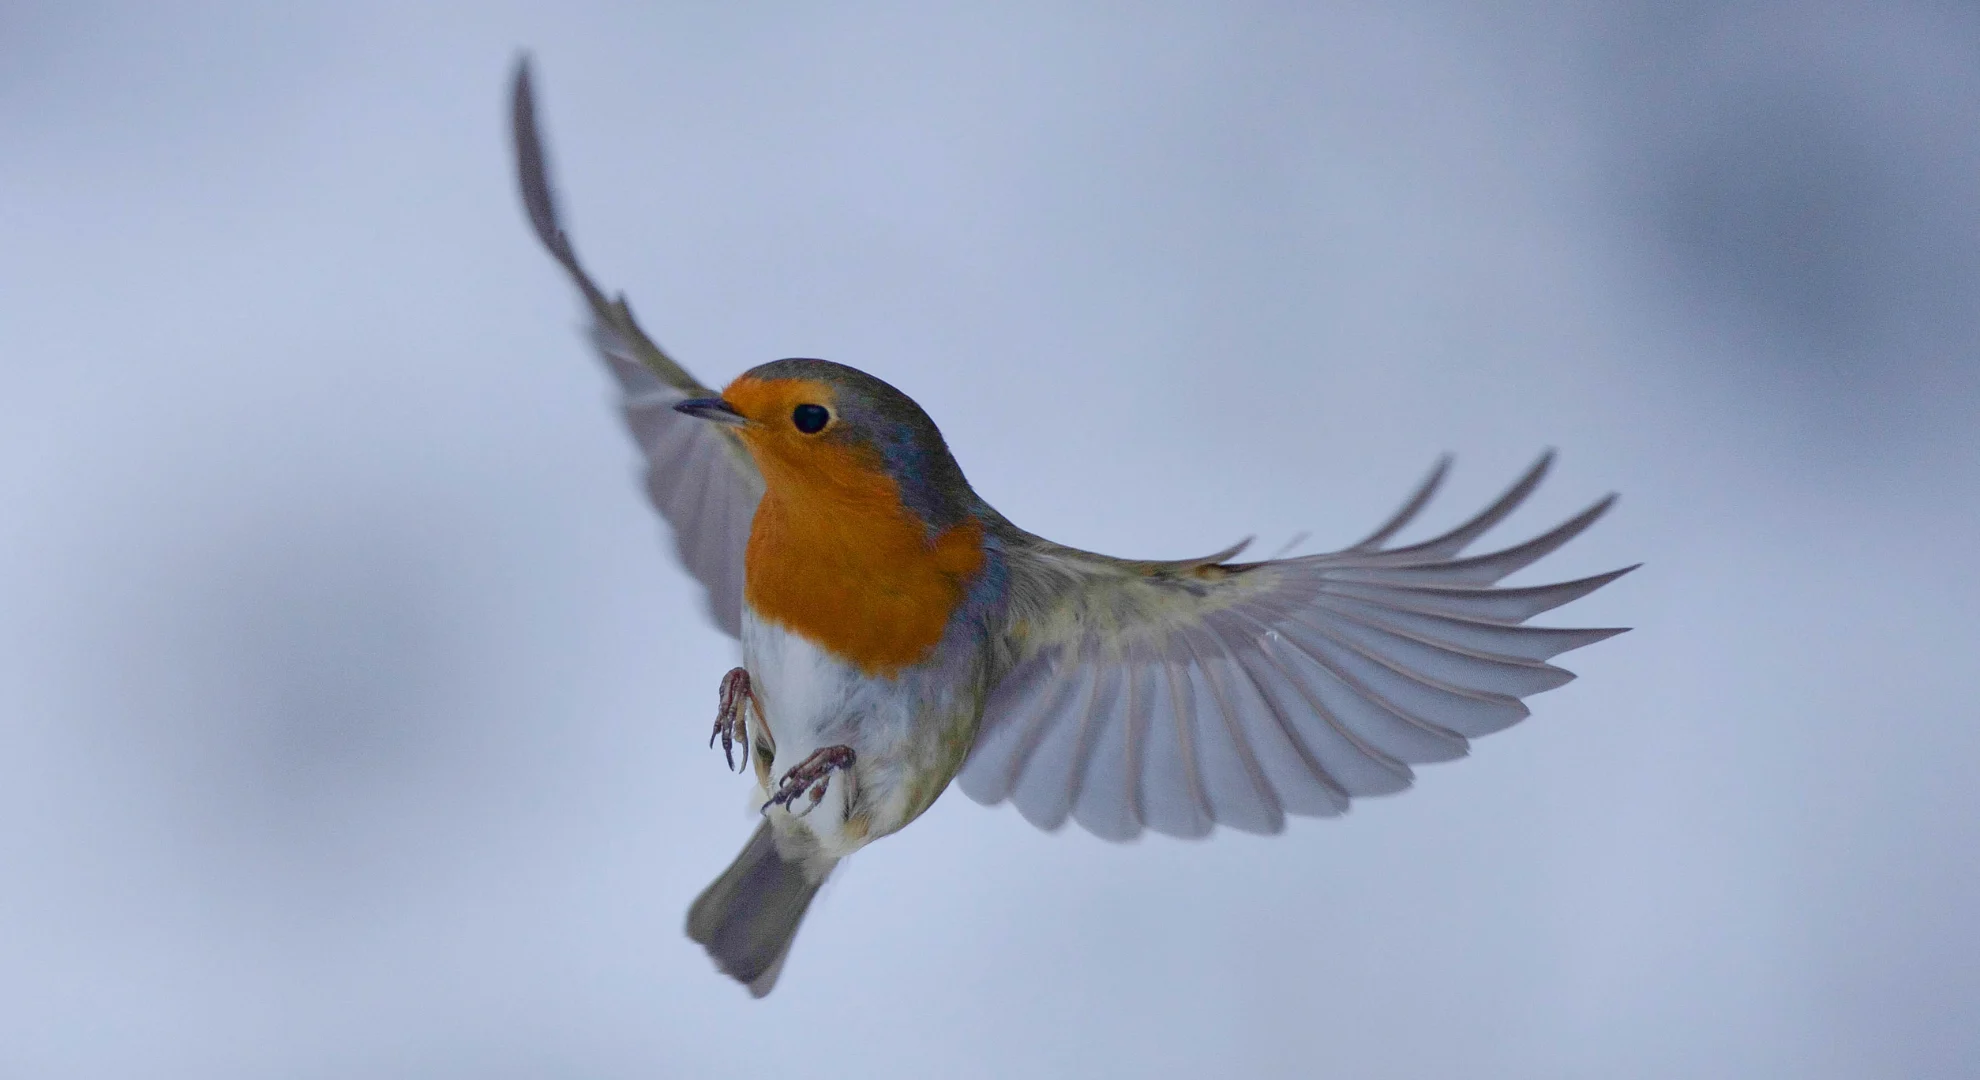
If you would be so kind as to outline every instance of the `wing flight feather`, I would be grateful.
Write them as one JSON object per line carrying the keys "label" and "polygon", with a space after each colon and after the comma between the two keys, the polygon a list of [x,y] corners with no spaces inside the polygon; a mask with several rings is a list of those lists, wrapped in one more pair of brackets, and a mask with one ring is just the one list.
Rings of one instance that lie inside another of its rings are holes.
{"label": "wing flight feather", "polygon": [[519,180],[525,207],[537,237],[570,277],[583,297],[590,317],[589,338],[621,388],[624,418],[646,461],[646,486],[651,502],[671,526],[679,558],[705,589],[709,614],[728,634],[739,637],[743,588],[743,560],[751,524],[764,482],[739,440],[728,429],[676,413],[671,406],[686,398],[715,396],[644,333],[623,296],[609,299],[583,268],[559,220],[545,154],[537,128],[530,72],[526,61],[518,65],[514,82],[512,121]]}
{"label": "wing flight feather", "polygon": [[1412,766],[1463,757],[1471,739],[1503,729],[1529,715],[1523,698],[1560,686],[1574,677],[1549,659],[1624,631],[1525,626],[1525,620],[1585,595],[1634,568],[1548,585],[1501,588],[1495,583],[1563,546],[1608,512],[1613,495],[1528,541],[1470,558],[1462,552],[1526,501],[1553,463],[1551,450],[1481,512],[1429,541],[1385,547],[1423,509],[1445,476],[1450,460],[1443,458],[1398,510],[1366,539],[1339,552],[1252,563],[1230,562],[1237,548],[1196,561],[1134,562],[1078,551],[1025,535],[1010,547],[1013,601],[1004,640],[1012,665],[988,698],[979,739],[960,775],[964,792],[987,804],[1010,799],[1032,823],[1053,830],[1069,817],[1102,838],[1125,841],[1146,830],[1199,837],[1219,824],[1260,834],[1282,830],[1286,815],[1339,815],[1354,797],[1398,792],[1413,782]]}

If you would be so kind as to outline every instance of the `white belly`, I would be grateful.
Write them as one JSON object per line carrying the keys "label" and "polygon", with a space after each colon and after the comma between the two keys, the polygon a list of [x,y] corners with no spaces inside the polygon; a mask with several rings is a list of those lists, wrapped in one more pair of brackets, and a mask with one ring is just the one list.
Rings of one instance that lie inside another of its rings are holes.
{"label": "white belly", "polygon": [[927,719],[917,726],[917,713],[936,702],[923,701],[921,678],[872,678],[774,623],[760,621],[745,609],[743,624],[744,661],[775,752],[767,777],[773,788],[788,771],[824,747],[848,746],[855,752],[852,772],[834,771],[821,801],[815,805],[803,794],[787,808],[771,808],[770,814],[782,818],[781,827],[800,826],[814,835],[823,853],[839,858],[904,824],[909,811],[909,766],[922,767],[927,755],[918,749],[930,735]]}

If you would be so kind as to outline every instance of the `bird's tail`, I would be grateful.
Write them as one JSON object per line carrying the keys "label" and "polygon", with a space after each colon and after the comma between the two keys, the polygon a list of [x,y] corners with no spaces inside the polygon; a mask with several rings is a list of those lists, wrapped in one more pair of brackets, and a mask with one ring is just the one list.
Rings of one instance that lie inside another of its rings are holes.
{"label": "bird's tail", "polygon": [[836,860],[781,851],[769,821],[763,822],[731,866],[702,892],[688,911],[687,935],[705,947],[721,971],[745,984],[754,997],[764,997],[773,988],[805,912]]}

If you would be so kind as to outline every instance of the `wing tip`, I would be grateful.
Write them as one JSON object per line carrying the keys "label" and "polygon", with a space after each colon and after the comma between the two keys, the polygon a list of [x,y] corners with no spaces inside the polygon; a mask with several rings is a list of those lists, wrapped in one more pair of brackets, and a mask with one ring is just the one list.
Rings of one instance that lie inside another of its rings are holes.
{"label": "wing tip", "polygon": [[531,87],[533,55],[527,47],[519,47],[516,51],[512,71],[511,83],[517,97],[527,97]]}
{"label": "wing tip", "polygon": [[986,775],[984,770],[971,771],[967,759],[955,780],[955,785],[970,799],[980,805],[987,807],[997,806],[1008,798],[1008,792],[999,793],[982,778]]}
{"label": "wing tip", "polygon": [[1261,823],[1230,821],[1219,821],[1218,824],[1234,831],[1257,836],[1276,836],[1286,832],[1288,815],[1283,809],[1279,809],[1268,821]]}
{"label": "wing tip", "polygon": [[540,133],[536,122],[533,77],[530,55],[524,51],[518,57],[512,74],[511,123],[519,185],[527,213],[540,241],[561,257],[558,241],[560,232]]}
{"label": "wing tip", "polygon": [[1455,460],[1453,452],[1445,451],[1438,456],[1430,471],[1405,500],[1402,506],[1370,534],[1345,550],[1358,552],[1377,549],[1410,523],[1427,505],[1441,486]]}
{"label": "wing tip", "polygon": [[1127,822],[1125,828],[1114,828],[1105,819],[1084,817],[1076,806],[1071,819],[1087,832],[1097,838],[1110,843],[1132,843],[1141,840],[1144,828],[1138,821]]}
{"label": "wing tip", "polygon": [[1034,827],[1049,834],[1055,834],[1063,830],[1070,815],[1069,811],[1053,816],[1027,806],[1025,801],[1014,798],[1011,801],[1022,818]]}
{"label": "wing tip", "polygon": [[1491,590],[1501,595],[1511,595],[1525,593],[1537,596],[1551,594],[1545,606],[1530,614],[1526,618],[1567,604],[1586,596],[1631,573],[1643,564],[1639,563],[1614,570],[1564,582],[1544,585]]}
{"label": "wing tip", "polygon": [[1637,570],[1644,564],[1639,562],[1613,570],[1583,577],[1563,584],[1581,586],[1585,586],[1591,591],[1617,580]]}
{"label": "wing tip", "polygon": [[1558,458],[1558,450],[1552,446],[1544,448],[1535,460],[1500,499],[1510,501],[1508,511],[1519,504],[1547,477]]}
{"label": "wing tip", "polygon": [[529,52],[520,53],[512,78],[511,125],[519,189],[530,224],[541,245],[562,265],[590,304],[597,319],[607,319],[606,300],[583,269],[559,218],[554,185],[550,176],[550,166],[536,117],[533,68]]}

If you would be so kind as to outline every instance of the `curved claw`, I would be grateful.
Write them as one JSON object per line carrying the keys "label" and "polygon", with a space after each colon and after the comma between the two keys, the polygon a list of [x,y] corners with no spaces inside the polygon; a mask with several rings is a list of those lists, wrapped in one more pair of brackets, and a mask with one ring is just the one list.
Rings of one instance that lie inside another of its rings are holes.
{"label": "curved claw", "polygon": [[805,816],[822,802],[834,771],[848,770],[848,783],[852,782],[851,768],[855,760],[855,753],[849,746],[838,745],[819,749],[788,771],[780,781],[777,789],[759,810],[765,814],[773,806],[790,807],[800,796],[810,794],[807,803],[800,809],[791,811],[797,816]]}
{"label": "curved claw", "polygon": [[[730,771],[738,771],[738,766],[733,751],[736,743],[748,744],[744,706],[755,702],[749,674],[745,668],[737,667],[726,673],[720,684],[717,715],[708,745],[712,748],[719,738]],[[748,757],[746,752],[742,767],[747,768]]]}

